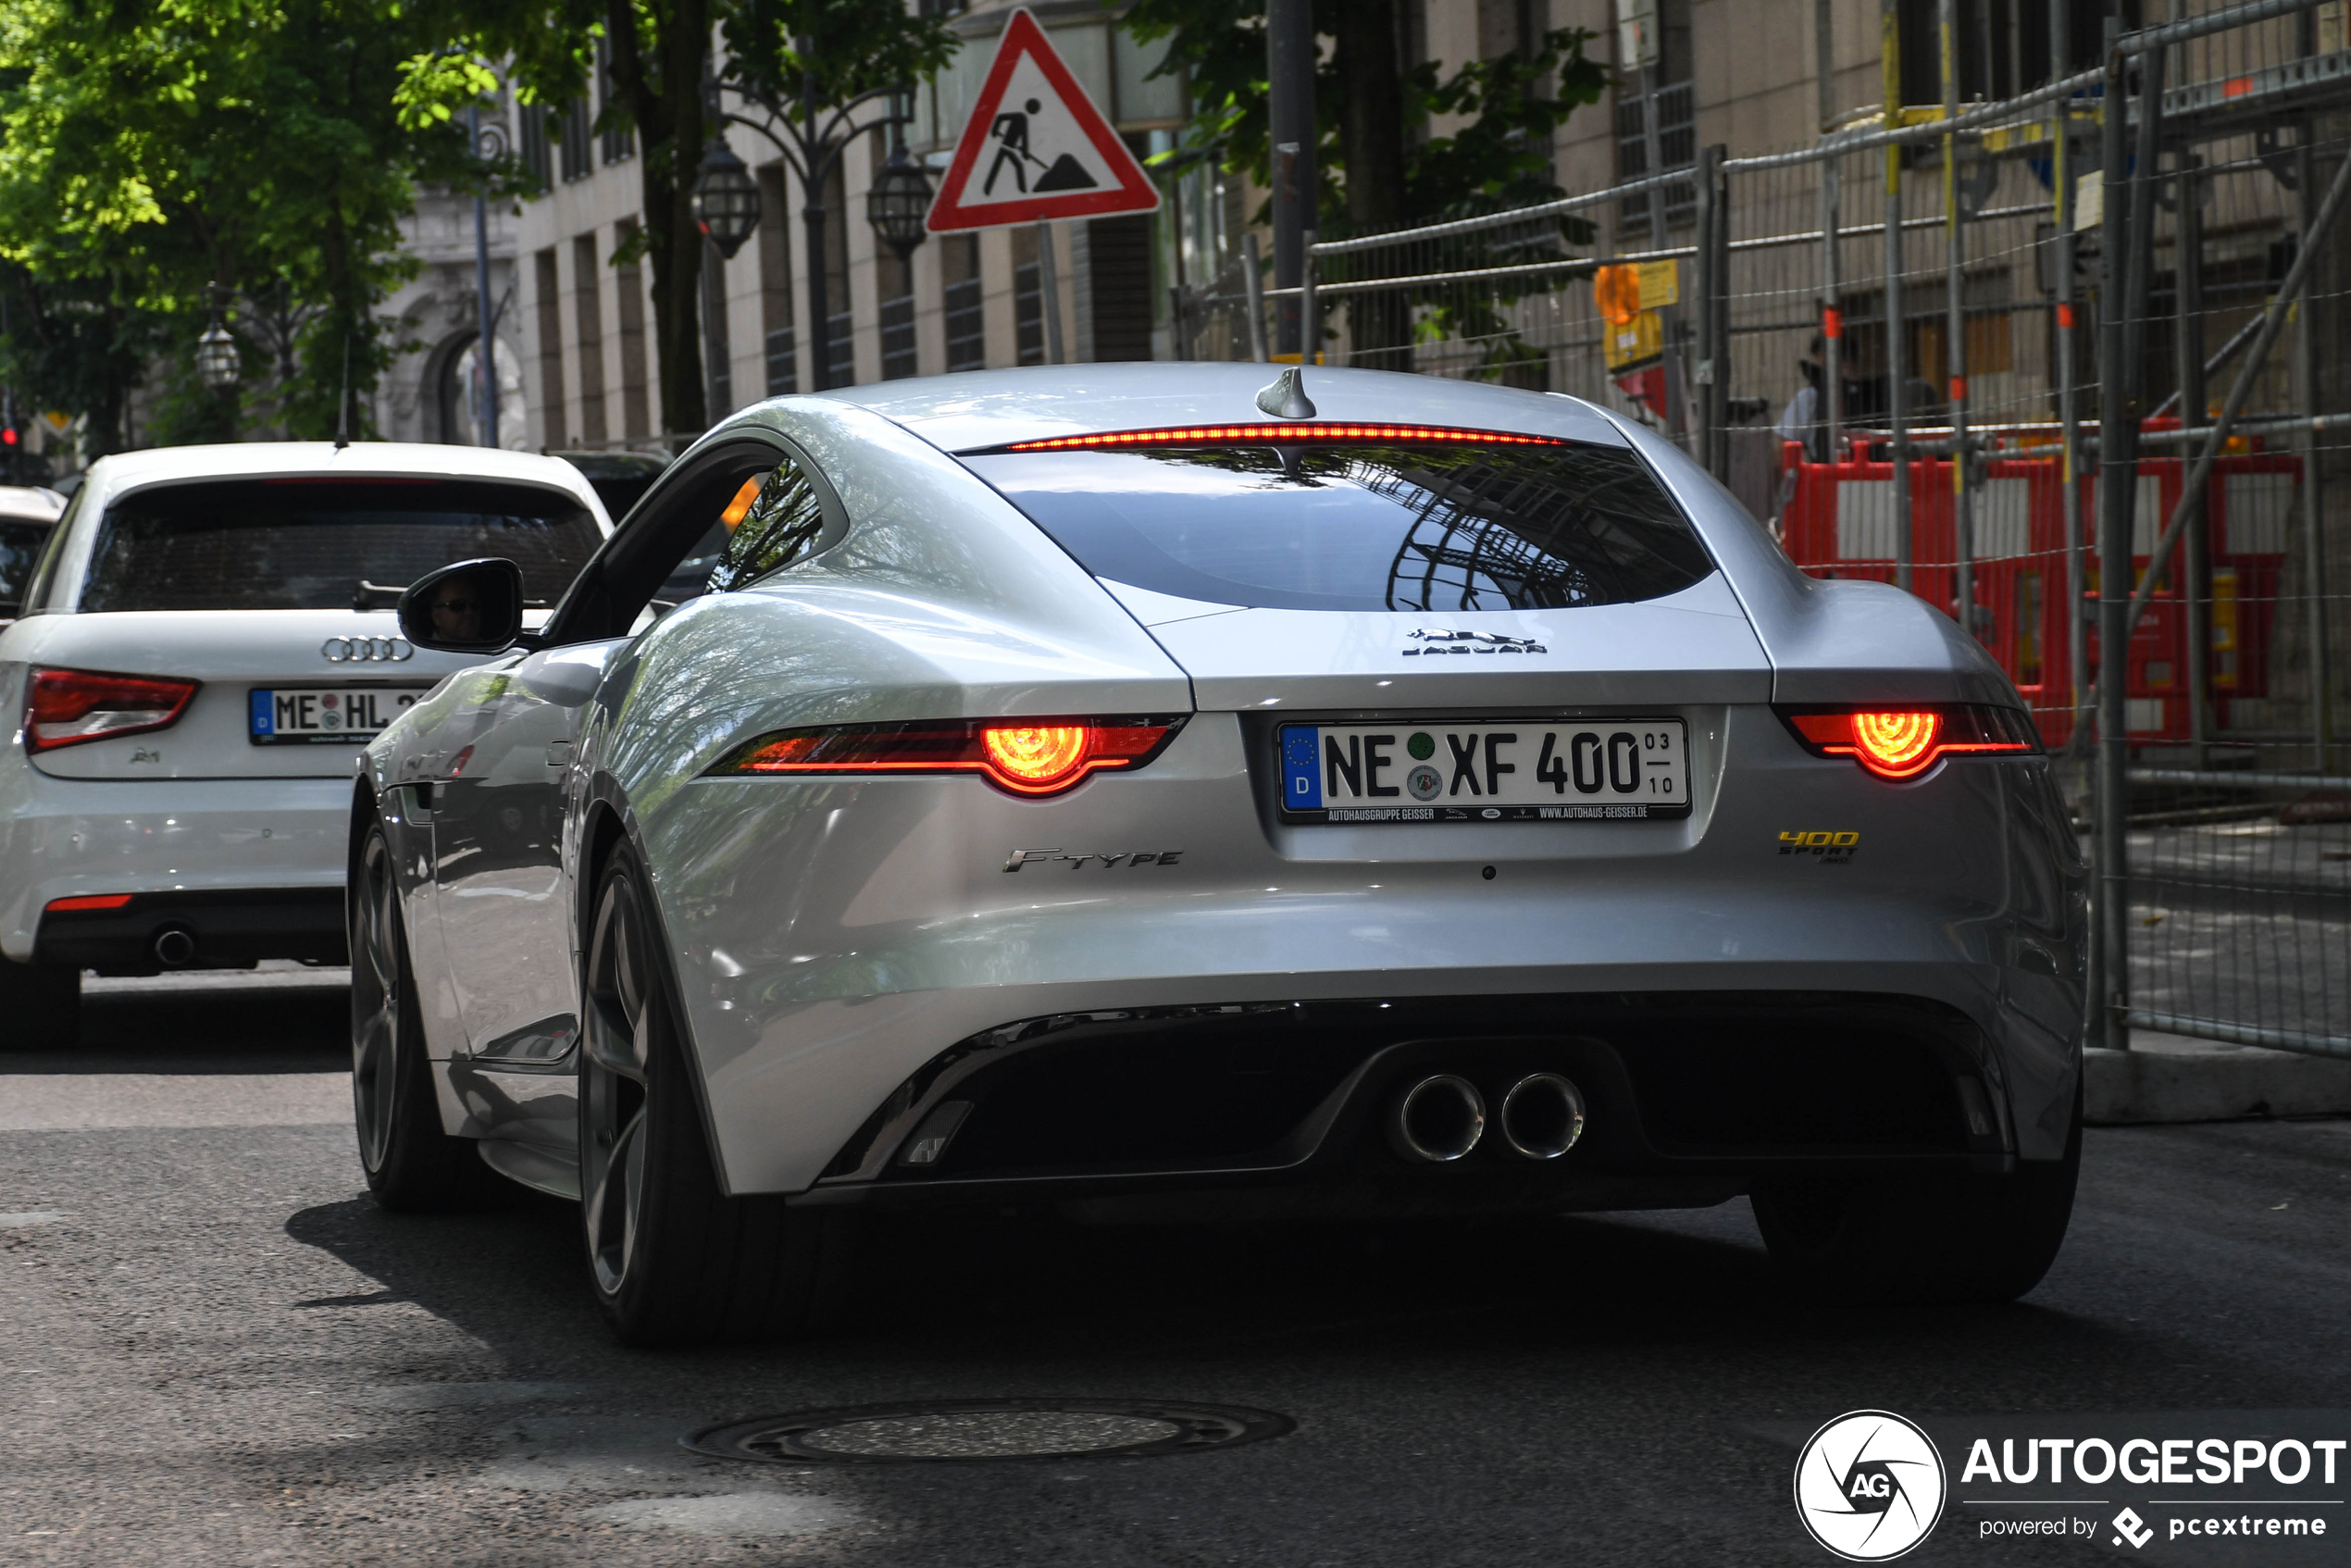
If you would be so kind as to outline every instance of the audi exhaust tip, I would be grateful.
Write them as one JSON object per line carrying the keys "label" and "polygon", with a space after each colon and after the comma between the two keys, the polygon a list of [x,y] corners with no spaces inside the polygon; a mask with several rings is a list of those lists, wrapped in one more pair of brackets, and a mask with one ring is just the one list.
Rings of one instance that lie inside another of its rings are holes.
{"label": "audi exhaust tip", "polygon": [[1390,1146],[1402,1157],[1418,1163],[1441,1164],[1463,1159],[1477,1146],[1485,1131],[1486,1117],[1484,1098],[1474,1085],[1457,1075],[1442,1074],[1423,1077],[1404,1089],[1392,1102],[1386,1129]]}

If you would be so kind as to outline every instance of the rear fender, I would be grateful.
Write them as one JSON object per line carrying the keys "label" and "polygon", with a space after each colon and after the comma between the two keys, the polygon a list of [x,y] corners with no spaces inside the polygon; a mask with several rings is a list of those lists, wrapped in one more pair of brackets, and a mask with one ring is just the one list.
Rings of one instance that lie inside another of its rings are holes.
{"label": "rear fender", "polygon": [[1693,520],[1712,556],[1723,567],[1773,668],[1773,701],[1784,703],[1978,703],[2021,708],[2024,703],[1998,665],[1948,616],[1904,590],[1873,581],[1813,579],[1796,567],[1764,529],[1723,486],[1679,448],[1631,420],[1611,413],[1608,417]]}
{"label": "rear fender", "polygon": [[587,1010],[593,1004],[586,990],[585,951],[591,935],[596,892],[603,870],[614,853],[625,845],[642,871],[647,884],[647,909],[672,1026],[693,1092],[707,1154],[720,1193],[733,1196],[711,1107],[706,1074],[683,999],[680,973],[659,879],[641,835],[633,810],[609,773],[598,772],[590,783],[580,816],[578,875],[575,879],[573,960],[584,1037]]}

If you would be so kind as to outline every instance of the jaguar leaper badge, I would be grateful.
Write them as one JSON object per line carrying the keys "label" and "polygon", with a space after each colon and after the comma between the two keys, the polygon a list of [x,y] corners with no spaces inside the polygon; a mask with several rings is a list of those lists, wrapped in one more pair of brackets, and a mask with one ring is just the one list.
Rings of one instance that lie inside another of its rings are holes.
{"label": "jaguar leaper badge", "polygon": [[1407,657],[1420,654],[1506,653],[1539,653],[1549,652],[1545,645],[1532,640],[1486,632],[1420,627],[1408,632],[1407,637],[1423,645],[1400,650]]}

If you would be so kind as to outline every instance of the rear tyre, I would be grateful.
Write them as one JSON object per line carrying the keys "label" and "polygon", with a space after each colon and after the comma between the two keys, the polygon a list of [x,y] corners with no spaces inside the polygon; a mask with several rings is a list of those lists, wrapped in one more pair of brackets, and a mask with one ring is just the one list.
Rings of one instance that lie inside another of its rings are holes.
{"label": "rear tyre", "polygon": [[843,1251],[840,1215],[822,1211],[789,1210],[780,1196],[729,1198],[721,1190],[658,948],[642,871],[626,848],[615,852],[599,881],[588,947],[579,1094],[581,1213],[592,1288],[612,1330],[623,1343],[641,1348],[790,1338],[813,1330]]}
{"label": "rear tyre", "polygon": [[0,1037],[9,1050],[34,1051],[68,1049],[78,1042],[81,971],[74,966],[48,964],[20,964],[0,957],[0,1018],[6,1021]]}
{"label": "rear tyre", "polygon": [[1759,1188],[1752,1197],[1754,1213],[1776,1269],[1799,1294],[1817,1300],[1872,1304],[1984,1303],[2013,1300],[2038,1284],[2053,1263],[2066,1235],[2078,1181],[2083,1138],[2079,1087],[2065,1155],[2057,1162],[2024,1162],[2007,1176],[1959,1176],[1903,1181],[1801,1182]]}
{"label": "rear tyre", "polygon": [[355,1113],[360,1154],[367,1185],[379,1206],[394,1212],[438,1212],[474,1206],[491,1190],[492,1177],[471,1141],[444,1133],[430,1076],[390,849],[380,824],[371,827],[354,871],[347,901],[348,938],[353,959],[351,996]]}

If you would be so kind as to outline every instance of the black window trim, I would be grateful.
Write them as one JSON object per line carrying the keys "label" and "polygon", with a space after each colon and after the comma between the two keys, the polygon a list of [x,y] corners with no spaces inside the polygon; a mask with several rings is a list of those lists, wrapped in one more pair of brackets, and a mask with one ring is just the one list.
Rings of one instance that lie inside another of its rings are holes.
{"label": "black window trim", "polygon": [[[799,443],[777,431],[747,429],[667,468],[630,510],[628,527],[617,529],[588,562],[551,614],[537,645],[555,647],[623,636],[678,562],[708,529],[717,507],[705,512],[680,511],[675,519],[662,516],[683,490],[708,486],[714,471],[748,474],[776,467],[779,458],[796,464],[809,478],[826,518],[825,540],[805,560],[832,548],[847,533],[848,512],[830,479]],[[682,518],[693,517],[690,535]]]}

